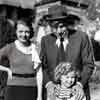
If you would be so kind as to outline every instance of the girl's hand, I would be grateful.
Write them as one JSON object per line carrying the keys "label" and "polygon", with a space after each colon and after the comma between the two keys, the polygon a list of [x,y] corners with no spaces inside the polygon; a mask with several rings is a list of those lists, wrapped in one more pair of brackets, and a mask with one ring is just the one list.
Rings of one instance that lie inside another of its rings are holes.
{"label": "girl's hand", "polygon": [[8,70],[8,79],[11,80],[12,80],[12,72],[9,68]]}

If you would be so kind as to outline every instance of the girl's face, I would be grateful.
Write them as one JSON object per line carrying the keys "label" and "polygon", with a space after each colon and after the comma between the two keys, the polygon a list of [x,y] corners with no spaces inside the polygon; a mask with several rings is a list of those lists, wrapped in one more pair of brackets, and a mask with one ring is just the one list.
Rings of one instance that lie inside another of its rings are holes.
{"label": "girl's face", "polygon": [[22,43],[26,43],[30,38],[30,31],[29,27],[23,24],[19,23],[18,22],[16,31],[17,39]]}
{"label": "girl's face", "polygon": [[74,84],[75,80],[75,73],[76,72],[72,71],[70,72],[66,75],[62,75],[61,78],[61,85],[65,88],[69,88]]}

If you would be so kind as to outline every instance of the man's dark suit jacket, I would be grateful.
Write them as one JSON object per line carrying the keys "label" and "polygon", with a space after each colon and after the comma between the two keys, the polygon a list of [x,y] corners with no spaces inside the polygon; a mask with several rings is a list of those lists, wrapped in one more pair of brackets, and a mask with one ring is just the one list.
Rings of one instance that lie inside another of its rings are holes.
{"label": "man's dark suit jacket", "polygon": [[[94,68],[93,51],[93,50],[87,35],[84,33],[79,31],[79,32],[74,31],[74,32],[69,33],[69,43],[66,49],[66,62],[71,62],[74,66],[78,67],[77,68],[80,72],[80,76],[81,76],[79,81],[87,88],[87,85],[88,81],[90,78]],[[50,34],[48,35],[43,37],[41,43],[41,51],[40,56],[42,60],[43,65],[44,79],[44,84],[48,82],[49,81],[54,81],[54,70],[56,66],[57,62],[57,58],[58,48],[56,44],[56,40],[57,38],[54,34]]]}

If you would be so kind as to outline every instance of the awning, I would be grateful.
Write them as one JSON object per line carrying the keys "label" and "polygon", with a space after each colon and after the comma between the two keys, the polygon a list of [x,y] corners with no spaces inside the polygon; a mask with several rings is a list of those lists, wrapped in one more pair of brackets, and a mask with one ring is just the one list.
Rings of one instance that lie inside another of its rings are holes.
{"label": "awning", "polygon": [[36,0],[0,0],[0,4],[2,4],[14,6],[20,7],[24,8],[33,9],[36,2]]}
{"label": "awning", "polygon": [[3,2],[3,0],[0,0],[0,4],[4,3]]}

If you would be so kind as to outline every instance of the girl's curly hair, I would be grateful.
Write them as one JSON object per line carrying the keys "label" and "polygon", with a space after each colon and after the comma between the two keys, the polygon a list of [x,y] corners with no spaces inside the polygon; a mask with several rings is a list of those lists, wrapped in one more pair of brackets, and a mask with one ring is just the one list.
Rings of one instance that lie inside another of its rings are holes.
{"label": "girl's curly hair", "polygon": [[80,75],[77,74],[79,74],[75,67],[74,66],[73,67],[71,63],[67,62],[60,62],[62,63],[58,64],[54,71],[54,78],[55,82],[58,82],[56,83],[60,82],[60,79],[62,75],[67,75],[69,72],[74,71],[75,71],[75,73],[76,77]]}

